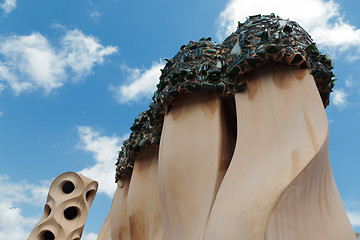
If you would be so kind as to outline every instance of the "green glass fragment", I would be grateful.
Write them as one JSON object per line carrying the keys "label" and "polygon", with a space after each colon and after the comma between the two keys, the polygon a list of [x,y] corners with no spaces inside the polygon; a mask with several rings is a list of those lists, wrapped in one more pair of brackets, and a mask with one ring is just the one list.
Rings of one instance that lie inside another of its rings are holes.
{"label": "green glass fragment", "polygon": [[235,66],[236,67],[232,67],[229,72],[228,75],[228,76],[233,77],[235,77],[240,72],[239,68]]}
{"label": "green glass fragment", "polygon": [[249,19],[260,19],[261,18],[261,14],[256,14],[258,15],[249,16]]}
{"label": "green glass fragment", "polygon": [[312,44],[308,46],[308,50],[310,53],[311,54],[315,55],[315,56],[319,55],[319,52],[317,48],[316,49],[316,45],[317,44],[313,43]]}

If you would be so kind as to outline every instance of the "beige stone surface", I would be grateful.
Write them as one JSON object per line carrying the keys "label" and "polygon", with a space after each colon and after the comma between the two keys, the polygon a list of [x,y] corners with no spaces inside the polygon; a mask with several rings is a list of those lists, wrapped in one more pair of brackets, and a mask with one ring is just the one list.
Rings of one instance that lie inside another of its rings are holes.
{"label": "beige stone surface", "polygon": [[82,175],[71,172],[66,172],[57,177],[52,183],[49,190],[48,196],[42,217],[29,235],[28,240],[52,240],[56,239],[63,240],[80,240],[86,219],[97,190],[98,184],[97,182]]}
{"label": "beige stone surface", "polygon": [[145,149],[137,156],[133,172],[131,178],[119,181],[114,197],[111,210],[104,223],[98,235],[98,240],[134,240],[139,239],[158,240],[162,240],[162,227],[160,209],[158,177],[158,147],[152,146]]}
{"label": "beige stone surface", "polygon": [[328,122],[318,92],[309,70],[297,70],[279,66],[265,68],[247,77],[248,83],[248,92],[236,94],[235,98],[236,104],[238,133],[235,151],[230,165],[218,192],[209,220],[205,239],[300,239],[355,239],[355,235],[347,217],[334,182],[328,162]]}
{"label": "beige stone surface", "polygon": [[185,240],[201,239],[210,240],[226,239],[267,240],[356,240],[355,235],[345,211],[332,174],[329,160],[328,147],[329,136],[327,119],[319,94],[309,70],[294,69],[280,65],[274,65],[245,76],[248,86],[246,91],[235,95],[234,101],[221,99],[211,95],[199,94],[184,95],[175,102],[169,114],[165,116],[161,139],[160,148],[153,147],[145,149],[137,158],[131,179],[123,179],[118,185],[111,210],[99,234],[98,240],[144,239]]}
{"label": "beige stone surface", "polygon": [[116,239],[127,240],[129,233],[129,228],[127,214],[127,199],[130,182],[130,178],[117,182],[117,186],[110,211],[101,228],[98,235],[97,239],[102,240],[118,240]]}
{"label": "beige stone surface", "polygon": [[138,239],[151,240],[159,240],[163,239],[162,232],[162,226],[160,210],[158,177],[158,147],[152,146],[145,149],[137,158],[131,179],[127,202],[128,208],[127,216],[129,223],[129,239],[134,240]]}
{"label": "beige stone surface", "polygon": [[228,150],[232,145],[228,131],[224,108],[220,99],[215,96],[195,94],[178,98],[169,114],[165,116],[159,152],[159,176],[161,209],[163,224],[164,239],[202,239],[204,235],[211,209],[220,184],[228,166],[232,152]]}
{"label": "beige stone surface", "polygon": [[270,217],[267,228],[267,239],[271,240],[284,239],[315,239],[337,240],[340,239],[356,239],[354,233],[350,224],[334,181],[329,160],[328,151],[328,137],[323,146],[308,166],[301,172],[280,197]]}

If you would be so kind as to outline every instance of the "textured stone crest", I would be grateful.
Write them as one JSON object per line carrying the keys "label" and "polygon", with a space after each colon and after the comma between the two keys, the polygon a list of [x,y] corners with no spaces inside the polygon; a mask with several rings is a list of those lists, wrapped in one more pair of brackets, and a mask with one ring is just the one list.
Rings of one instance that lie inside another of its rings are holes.
{"label": "textured stone crest", "polygon": [[188,45],[183,45],[178,53],[170,60],[166,59],[167,63],[160,76],[160,80],[148,110],[142,113],[136,118],[132,127],[130,136],[122,146],[116,166],[116,181],[126,175],[131,174],[134,164],[134,160],[138,152],[146,145],[159,145],[164,115],[171,111],[171,103],[176,100],[178,96],[189,93],[197,92],[225,97],[230,96],[247,89],[246,74],[262,66],[275,63],[284,64],[297,68],[310,69],[314,78],[325,108],[329,103],[329,97],[334,84],[331,59],[326,55],[321,54],[307,32],[294,21],[284,20],[277,16],[272,15],[258,15],[249,17],[243,24],[239,22],[237,30],[225,39],[221,45],[212,42],[210,38],[202,38],[198,42],[190,41]]}

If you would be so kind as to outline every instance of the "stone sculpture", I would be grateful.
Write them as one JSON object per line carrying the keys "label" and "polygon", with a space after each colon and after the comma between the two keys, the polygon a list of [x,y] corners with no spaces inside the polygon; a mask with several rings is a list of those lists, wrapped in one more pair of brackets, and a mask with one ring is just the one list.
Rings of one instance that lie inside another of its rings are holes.
{"label": "stone sculpture", "polygon": [[202,239],[232,239],[281,240],[357,239],[345,211],[332,174],[328,154],[328,124],[324,109],[329,103],[329,96],[334,84],[331,60],[325,55],[321,54],[308,34],[296,23],[271,14],[251,16],[245,23],[239,23],[238,29],[219,45],[212,42],[210,38],[204,38],[181,47],[179,53],[165,65],[150,108],[135,119],[129,139],[125,141],[119,155],[116,177],[117,187],[111,209],[98,236],[98,240],[139,239],[165,240]]}
{"label": "stone sculpture", "polygon": [[[355,235],[345,211],[331,171],[328,148],[329,140],[328,124],[324,108],[329,105],[329,97],[335,81],[332,71],[332,61],[325,55],[321,54],[307,32],[296,23],[271,14],[251,16],[245,23],[239,23],[238,29],[219,45],[206,38],[182,46],[178,54],[167,62],[148,110],[142,113],[135,119],[129,139],[125,141],[118,158],[116,173],[117,187],[110,211],[98,235],[98,240],[191,240],[195,239],[214,240],[222,239],[287,240],[356,240]],[[28,240],[80,239],[85,219],[97,188],[97,183],[83,176],[72,173],[65,173],[53,181],[43,216],[30,235]]]}
{"label": "stone sculpture", "polygon": [[57,177],[52,183],[50,187],[43,215],[28,237],[28,240],[52,240],[56,239],[61,240],[80,240],[88,213],[97,191],[98,183],[80,174],[77,174],[73,172],[66,172]]}

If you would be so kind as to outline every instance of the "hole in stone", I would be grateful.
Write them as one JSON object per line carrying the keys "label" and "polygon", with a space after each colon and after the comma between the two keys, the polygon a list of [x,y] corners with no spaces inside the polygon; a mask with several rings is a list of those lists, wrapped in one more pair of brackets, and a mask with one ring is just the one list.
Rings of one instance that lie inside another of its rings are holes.
{"label": "hole in stone", "polygon": [[48,230],[46,231],[42,234],[42,240],[54,240],[55,238],[54,234],[50,231]]}
{"label": "hole in stone", "polygon": [[69,208],[65,209],[64,214],[65,218],[69,220],[71,220],[77,217],[78,213],[78,209],[75,207],[67,207]]}
{"label": "hole in stone", "polygon": [[86,201],[93,200],[94,199],[95,191],[96,190],[89,190],[86,194]]}
{"label": "hole in stone", "polygon": [[51,209],[49,205],[47,203],[44,208],[44,212],[46,216],[49,216],[51,213]]}
{"label": "hole in stone", "polygon": [[63,192],[67,194],[70,194],[75,188],[74,184],[70,181],[67,181],[63,183],[62,188]]}

